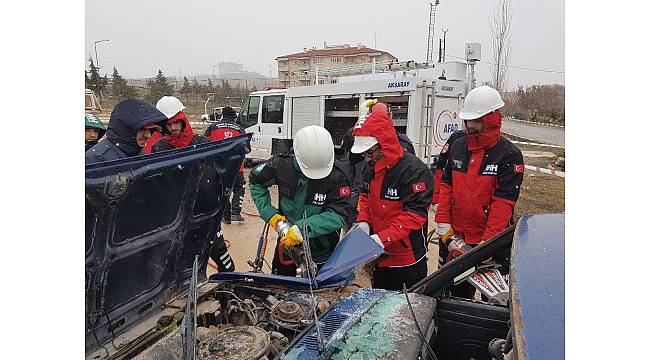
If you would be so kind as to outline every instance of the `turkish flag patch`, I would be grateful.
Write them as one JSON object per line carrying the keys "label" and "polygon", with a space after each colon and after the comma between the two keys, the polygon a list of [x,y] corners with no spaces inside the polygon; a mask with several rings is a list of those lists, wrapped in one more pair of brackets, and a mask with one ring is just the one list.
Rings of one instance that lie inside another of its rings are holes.
{"label": "turkish flag patch", "polygon": [[524,171],[524,165],[522,164],[514,164],[513,168],[515,173],[523,173]]}
{"label": "turkish flag patch", "polygon": [[424,191],[427,189],[425,182],[419,182],[412,185],[413,192],[416,193]]}
{"label": "turkish flag patch", "polygon": [[346,186],[344,187],[339,188],[339,193],[341,197],[346,197],[350,195],[351,191],[350,192],[350,187]]}

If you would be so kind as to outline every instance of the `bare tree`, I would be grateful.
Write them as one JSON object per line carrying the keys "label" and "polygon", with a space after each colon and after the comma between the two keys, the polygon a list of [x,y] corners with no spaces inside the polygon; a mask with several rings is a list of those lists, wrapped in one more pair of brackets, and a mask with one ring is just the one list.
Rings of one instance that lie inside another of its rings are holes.
{"label": "bare tree", "polygon": [[495,9],[493,16],[489,19],[489,23],[492,35],[493,62],[492,71],[492,83],[499,92],[504,94],[507,86],[507,78],[508,68],[510,64],[510,60],[511,42],[510,33],[512,18],[512,6],[510,0],[500,0]]}

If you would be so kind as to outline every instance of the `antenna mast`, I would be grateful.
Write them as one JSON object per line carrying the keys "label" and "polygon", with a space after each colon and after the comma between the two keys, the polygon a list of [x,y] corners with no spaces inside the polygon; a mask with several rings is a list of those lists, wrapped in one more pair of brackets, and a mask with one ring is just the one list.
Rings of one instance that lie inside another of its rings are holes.
{"label": "antenna mast", "polygon": [[430,3],[430,19],[428,33],[427,59],[426,60],[427,63],[431,63],[434,50],[434,36],[435,16],[436,8],[439,3],[439,0],[436,0],[435,3],[436,4]]}

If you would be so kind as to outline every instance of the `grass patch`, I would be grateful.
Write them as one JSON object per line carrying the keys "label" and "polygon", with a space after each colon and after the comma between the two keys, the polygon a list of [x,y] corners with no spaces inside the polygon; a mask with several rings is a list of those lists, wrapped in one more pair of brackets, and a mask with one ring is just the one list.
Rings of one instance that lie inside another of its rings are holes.
{"label": "grass patch", "polygon": [[524,179],[520,191],[520,195],[514,211],[515,220],[518,220],[521,216],[530,214],[553,213],[563,213],[565,210],[565,179],[561,177],[544,174],[526,169],[524,175]]}

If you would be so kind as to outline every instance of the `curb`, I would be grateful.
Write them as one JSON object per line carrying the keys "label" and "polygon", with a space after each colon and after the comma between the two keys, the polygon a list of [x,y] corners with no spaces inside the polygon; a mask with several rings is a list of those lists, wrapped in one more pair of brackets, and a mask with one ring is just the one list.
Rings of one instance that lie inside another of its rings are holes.
{"label": "curb", "polygon": [[521,144],[538,146],[543,147],[558,148],[565,149],[565,147],[563,146],[548,144],[538,143],[532,142],[528,142],[516,141],[510,140],[511,143],[517,144]]}
{"label": "curb", "polygon": [[565,172],[560,171],[556,171],[553,167],[553,169],[542,168],[538,166],[526,165],[524,165],[525,168],[531,170],[551,175],[558,176],[564,178],[565,178]]}
{"label": "curb", "polygon": [[506,120],[518,122],[527,123],[537,125],[552,127],[564,128],[566,126],[561,125],[551,124],[537,122],[515,119],[511,117],[505,117]]}
{"label": "curb", "polygon": [[[558,145],[552,144],[548,144],[536,142],[537,140],[532,139],[512,134],[501,130],[501,133],[509,136],[521,139],[529,140],[530,143],[534,145],[539,144],[540,146],[544,146],[557,147],[564,148],[566,147]],[[510,141],[514,143],[516,141],[508,139]],[[523,143],[527,143],[525,142],[520,142]]]}

